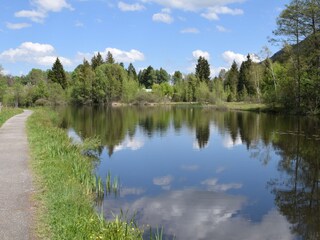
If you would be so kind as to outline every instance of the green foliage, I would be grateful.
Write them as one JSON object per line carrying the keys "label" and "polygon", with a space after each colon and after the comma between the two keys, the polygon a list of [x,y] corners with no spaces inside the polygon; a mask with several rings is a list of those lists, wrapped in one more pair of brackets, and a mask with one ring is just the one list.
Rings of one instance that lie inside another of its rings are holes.
{"label": "green foliage", "polygon": [[139,77],[138,75],[139,81],[139,83],[145,87],[146,89],[150,89],[155,82],[156,84],[157,78],[156,72],[151,65],[147,69],[143,69],[145,70],[139,72]]}
{"label": "green foliage", "polygon": [[199,80],[198,79],[195,75],[191,74],[187,75],[186,78],[187,85],[186,92],[186,101],[191,102],[196,101],[196,90],[199,84]]}
{"label": "green foliage", "polygon": [[0,127],[9,119],[14,116],[23,112],[23,110],[19,108],[14,108],[0,107]]}
{"label": "green foliage", "polygon": [[104,63],[103,59],[99,51],[97,54],[97,57],[95,54],[91,60],[91,66],[94,71],[96,68]]}
{"label": "green foliage", "polygon": [[[247,58],[247,60],[241,63],[239,74],[239,79],[237,89],[238,95],[240,94],[239,100],[245,100],[244,95],[248,95],[253,96],[257,93],[256,88],[254,83],[253,70],[253,64],[250,56],[248,53]],[[247,94],[244,93],[248,92],[247,93]]]}
{"label": "green foliage", "polygon": [[175,85],[182,81],[183,80],[183,76],[181,72],[179,71],[175,71],[172,77],[173,84]]}
{"label": "green foliage", "polygon": [[237,90],[239,78],[239,73],[237,64],[234,60],[230,70],[227,72],[226,77],[225,83],[224,86],[226,87],[224,88],[229,90],[228,98],[228,102],[232,101],[236,101],[237,97]]}
{"label": "green foliage", "polygon": [[195,76],[201,81],[203,81],[207,83],[208,84],[210,80],[210,66],[208,62],[204,57],[200,56],[198,60],[198,62],[196,66],[195,72]]}
{"label": "green foliage", "polygon": [[161,98],[167,97],[165,98],[167,99],[171,99],[173,94],[173,87],[166,82],[159,84],[153,84],[152,88],[152,92]]}
{"label": "green foliage", "polygon": [[67,87],[67,78],[65,72],[61,63],[58,57],[53,65],[52,69],[49,71],[48,75],[48,79],[53,82],[55,83],[59,83],[63,89],[66,89]]}
{"label": "green foliage", "polygon": [[161,70],[156,70],[156,82],[154,83],[160,84],[168,82],[170,78],[169,74],[162,68],[159,69]]}
{"label": "green foliage", "polygon": [[115,64],[115,59],[113,57],[112,53],[109,51],[108,51],[106,59],[106,63],[109,64]]}
{"label": "green foliage", "polygon": [[176,83],[173,88],[174,88],[173,101],[178,102],[186,101],[186,95],[188,84],[187,86],[187,81],[181,80]]}
{"label": "green foliage", "polygon": [[208,87],[206,83],[204,82],[200,82],[199,85],[200,86],[196,88],[195,95],[196,101],[200,103],[204,103],[209,102],[210,94],[209,88]]}
{"label": "green foliage", "polygon": [[133,102],[139,90],[139,86],[138,82],[133,80],[130,77],[129,79],[125,79],[123,83],[122,95],[122,99],[121,100],[126,103],[130,103]]}
{"label": "green foliage", "polygon": [[3,102],[5,94],[8,88],[5,78],[3,78],[0,74],[0,102]]}
{"label": "green foliage", "polygon": [[71,95],[73,100],[74,101],[78,103],[85,104],[91,104],[93,101],[93,87],[95,80],[95,73],[88,62],[88,61],[84,60],[83,64],[77,67],[73,74],[73,86]]}
{"label": "green foliage", "polygon": [[40,69],[34,69],[34,68],[24,77],[22,77],[21,82],[21,83],[25,85],[27,84],[36,85],[40,82],[47,82],[47,73],[44,71]]}
{"label": "green foliage", "polygon": [[131,79],[135,81],[138,81],[138,76],[136,70],[133,65],[134,64],[130,63],[127,70],[128,75],[129,79]]}

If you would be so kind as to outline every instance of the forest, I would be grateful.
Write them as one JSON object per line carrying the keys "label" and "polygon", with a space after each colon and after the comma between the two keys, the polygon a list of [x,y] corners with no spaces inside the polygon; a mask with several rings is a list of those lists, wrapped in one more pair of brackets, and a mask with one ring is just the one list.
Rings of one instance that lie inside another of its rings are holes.
{"label": "forest", "polygon": [[199,57],[194,73],[184,74],[178,70],[170,75],[164,68],[156,69],[151,66],[138,72],[131,62],[127,67],[122,63],[116,62],[110,51],[104,60],[99,52],[89,60],[85,60],[71,72],[66,72],[58,57],[50,70],[45,71],[38,69],[32,69],[26,76],[13,76],[0,74],[0,101],[3,105],[12,106],[23,106],[56,105],[69,103],[90,105],[97,104],[110,104],[114,102],[119,102],[129,104],[141,104],[163,102],[196,102],[208,104],[223,104],[223,102],[254,102],[265,103],[271,109],[279,109],[293,113],[302,114],[320,114],[320,27],[320,0],[292,0],[280,14],[277,19],[277,27],[274,31],[272,41],[280,45],[281,50],[273,55],[265,48],[261,62],[253,62],[251,53],[247,55],[247,60],[238,65],[235,61],[229,70],[221,70],[218,76],[211,77],[209,61],[203,57]]}

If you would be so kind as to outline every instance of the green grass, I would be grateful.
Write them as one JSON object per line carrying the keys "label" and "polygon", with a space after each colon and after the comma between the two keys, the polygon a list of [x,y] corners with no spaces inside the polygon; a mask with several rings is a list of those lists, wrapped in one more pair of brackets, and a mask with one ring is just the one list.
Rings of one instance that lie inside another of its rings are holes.
{"label": "green grass", "polygon": [[52,239],[67,240],[72,239],[83,240],[97,239],[124,240],[142,239],[142,233],[140,229],[135,226],[134,221],[127,221],[120,216],[116,216],[114,221],[108,222],[98,215],[93,206],[94,199],[101,190],[93,173],[93,158],[83,155],[83,146],[77,146],[72,144],[65,131],[57,127],[59,120],[57,116],[53,111],[42,109],[36,109],[32,116],[28,119],[27,126],[28,137],[31,151],[32,165],[36,181],[36,189],[35,200],[38,207],[37,220],[37,234],[39,239]]}
{"label": "green grass", "polygon": [[14,116],[23,112],[23,110],[19,108],[11,108],[3,107],[0,112],[0,127],[10,118]]}
{"label": "green grass", "polygon": [[224,102],[222,105],[226,107],[227,109],[232,110],[236,110],[251,111],[255,111],[267,109],[267,106],[265,104],[259,103],[240,102],[239,102]]}

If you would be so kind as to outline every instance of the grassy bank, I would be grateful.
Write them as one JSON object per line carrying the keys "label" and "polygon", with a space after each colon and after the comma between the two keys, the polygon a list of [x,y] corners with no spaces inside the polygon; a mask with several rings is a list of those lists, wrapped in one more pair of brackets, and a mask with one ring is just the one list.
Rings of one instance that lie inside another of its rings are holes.
{"label": "grassy bank", "polygon": [[95,212],[93,204],[96,191],[96,180],[93,172],[93,159],[85,156],[81,153],[82,147],[73,145],[67,136],[66,132],[56,126],[59,121],[57,116],[54,112],[47,110],[41,109],[35,111],[33,115],[28,119],[27,128],[32,158],[32,167],[35,175],[37,191],[35,197],[39,210],[37,216],[37,232],[39,239],[82,239],[86,240],[93,239],[108,239],[112,240],[131,239],[142,239],[140,230],[136,228],[132,222],[127,223],[118,218],[111,222],[107,222]]}
{"label": "grassy bank", "polygon": [[23,110],[19,108],[11,108],[3,107],[0,112],[0,127],[10,118],[14,116],[23,112]]}

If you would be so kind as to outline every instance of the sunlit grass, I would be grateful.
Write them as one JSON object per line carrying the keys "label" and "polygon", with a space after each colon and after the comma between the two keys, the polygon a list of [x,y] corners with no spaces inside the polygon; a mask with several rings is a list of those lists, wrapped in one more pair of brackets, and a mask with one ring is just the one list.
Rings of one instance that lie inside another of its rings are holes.
{"label": "sunlit grass", "polygon": [[2,107],[1,111],[0,112],[0,127],[10,118],[14,116],[23,112],[23,110],[19,108],[12,108]]}
{"label": "sunlit grass", "polygon": [[[27,125],[28,136],[32,155],[32,165],[36,178],[36,184],[37,192],[35,198],[39,207],[37,218],[38,226],[37,231],[39,239],[100,239],[121,240],[142,239],[142,232],[135,224],[133,220],[128,221],[120,216],[115,216],[115,220],[109,222],[104,220],[103,215],[98,215],[94,209],[93,202],[97,195],[104,195],[104,190],[102,179],[97,178],[93,173],[94,161],[92,157],[82,154],[85,152],[83,145],[73,145],[64,130],[56,127],[59,120],[56,114],[53,111],[37,109],[29,119]],[[112,188],[119,186],[118,180],[113,180]]]}

